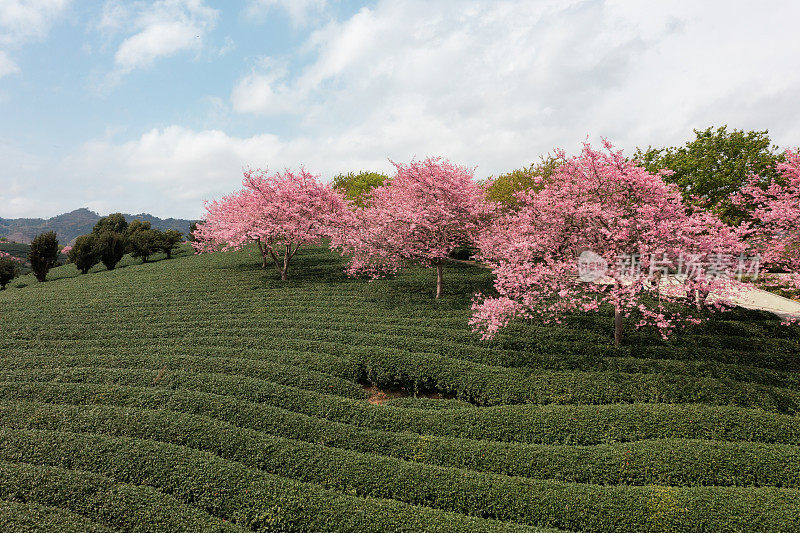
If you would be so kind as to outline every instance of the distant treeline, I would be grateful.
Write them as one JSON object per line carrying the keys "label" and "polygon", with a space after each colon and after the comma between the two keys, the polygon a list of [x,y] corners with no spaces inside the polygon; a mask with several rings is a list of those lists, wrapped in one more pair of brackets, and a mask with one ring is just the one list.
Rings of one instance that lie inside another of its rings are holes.
{"label": "distant treeline", "polygon": [[[36,235],[51,231],[55,232],[60,243],[66,245],[72,243],[77,237],[91,232],[94,226],[102,217],[98,214],[86,208],[82,208],[47,219],[34,218],[5,219],[0,216],[0,237],[14,242],[29,244]],[[122,215],[128,223],[136,219],[145,222],[149,222],[152,228],[164,231],[172,229],[187,235],[192,220],[169,218],[163,219],[144,213],[135,215],[126,214]]]}
{"label": "distant treeline", "polygon": [[13,279],[18,275],[32,271],[39,282],[45,281],[49,270],[65,261],[74,264],[84,275],[96,265],[102,263],[109,270],[113,270],[125,254],[129,254],[146,262],[156,253],[164,253],[167,259],[171,258],[173,251],[182,241],[183,233],[173,229],[163,231],[152,227],[149,221],[133,220],[129,225],[123,213],[116,213],[99,219],[90,232],[77,237],[73,245],[61,247],[56,233],[52,231],[36,235],[30,245],[14,243],[0,243],[6,250],[0,250],[0,288],[4,288]]}

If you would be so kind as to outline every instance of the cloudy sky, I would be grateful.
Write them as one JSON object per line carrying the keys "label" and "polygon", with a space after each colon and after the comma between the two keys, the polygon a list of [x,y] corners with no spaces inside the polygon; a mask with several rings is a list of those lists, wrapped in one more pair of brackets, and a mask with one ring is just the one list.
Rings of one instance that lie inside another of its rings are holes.
{"label": "cloudy sky", "polygon": [[724,124],[741,129],[767,129],[780,146],[800,145],[800,40],[797,36],[800,2],[784,1],[502,0],[382,0],[366,2],[339,0],[160,0],[156,1],[0,0],[0,217],[47,217],[84,206],[104,214],[115,211],[193,218],[202,214],[202,200],[215,198],[238,187],[243,166],[278,169],[302,165],[326,179],[346,170],[390,170],[390,161],[437,154],[476,168],[482,178],[525,165],[557,146],[573,153],[584,139],[607,137],[622,148],[683,143],[692,136],[692,129]]}

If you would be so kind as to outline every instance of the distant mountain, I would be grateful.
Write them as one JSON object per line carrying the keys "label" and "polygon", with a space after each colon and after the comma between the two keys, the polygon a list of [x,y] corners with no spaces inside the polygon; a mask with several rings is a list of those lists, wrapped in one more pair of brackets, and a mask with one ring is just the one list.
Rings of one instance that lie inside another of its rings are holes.
{"label": "distant mountain", "polygon": [[[60,244],[65,245],[73,242],[76,237],[91,232],[94,225],[102,216],[86,208],[82,208],[47,219],[33,218],[8,219],[0,218],[0,237],[4,237],[9,241],[28,243],[39,233],[53,231],[57,233]],[[137,219],[150,222],[152,227],[163,230],[174,229],[187,235],[192,220],[177,219],[173,218],[162,219],[145,213],[133,215],[123,214],[128,222]]]}

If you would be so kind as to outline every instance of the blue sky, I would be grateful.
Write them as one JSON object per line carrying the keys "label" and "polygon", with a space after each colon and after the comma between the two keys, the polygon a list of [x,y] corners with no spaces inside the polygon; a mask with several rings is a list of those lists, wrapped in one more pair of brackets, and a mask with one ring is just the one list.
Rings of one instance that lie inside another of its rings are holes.
{"label": "blue sky", "polygon": [[84,206],[102,213],[117,211],[195,218],[202,213],[202,200],[215,198],[238,187],[242,167],[305,167],[327,179],[339,172],[362,169],[391,170],[390,161],[437,154],[476,168],[481,178],[525,165],[556,146],[573,152],[585,138],[608,137],[621,148],[686,142],[692,129],[724,124],[745,129],[769,129],[774,140],[784,147],[800,145],[800,57],[795,28],[800,12],[797,2],[582,1],[402,0],[365,2],[326,0],[162,0],[152,1],[0,0],[0,217],[49,216]]}

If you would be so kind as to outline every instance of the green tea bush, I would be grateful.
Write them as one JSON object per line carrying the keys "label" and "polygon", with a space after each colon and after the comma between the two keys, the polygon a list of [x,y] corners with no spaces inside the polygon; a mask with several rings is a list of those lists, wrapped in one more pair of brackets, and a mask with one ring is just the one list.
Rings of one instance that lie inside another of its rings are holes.
{"label": "green tea bush", "polygon": [[[489,342],[479,340],[468,328],[470,294],[491,289],[491,275],[482,269],[453,263],[447,295],[436,303],[429,297],[430,272],[409,268],[395,278],[367,283],[345,277],[342,259],[322,248],[302,249],[296,257],[298,277],[282,284],[261,270],[256,251],[195,256],[183,245],[171,261],[143,264],[127,255],[113,271],[96,268],[83,277],[70,265],[52,268],[44,285],[29,274],[11,282],[0,296],[0,459],[0,527],[23,530],[33,517],[50,529],[209,530],[385,531],[523,530],[540,527],[593,531],[785,531],[798,530],[800,475],[800,391],[799,334],[769,314],[736,309],[676,333],[667,343],[647,329],[626,331],[627,346],[614,351],[609,333],[612,313],[568,316],[562,326],[520,321]],[[410,394],[376,406],[367,402],[367,384]]]}

